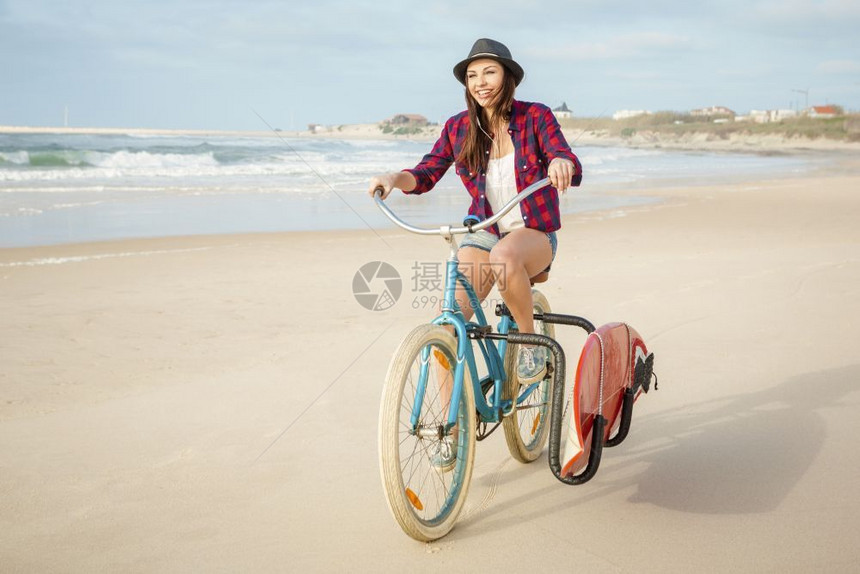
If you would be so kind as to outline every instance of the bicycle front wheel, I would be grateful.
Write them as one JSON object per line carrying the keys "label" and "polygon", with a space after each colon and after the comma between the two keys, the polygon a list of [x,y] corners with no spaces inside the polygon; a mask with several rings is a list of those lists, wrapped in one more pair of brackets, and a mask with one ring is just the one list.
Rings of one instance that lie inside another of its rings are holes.
{"label": "bicycle front wheel", "polygon": [[[442,537],[452,529],[466,499],[474,461],[476,417],[473,391],[467,369],[464,369],[463,389],[459,397],[451,396],[457,359],[456,339],[443,327],[435,325],[422,325],[412,331],[398,348],[389,366],[381,404],[379,426],[379,450],[382,481],[390,511],[405,533],[417,540],[430,541]],[[446,433],[445,429],[451,400],[458,405],[456,425]]]}
{"label": "bicycle front wheel", "polygon": [[[527,463],[537,459],[546,443],[549,435],[549,423],[552,394],[553,375],[549,374],[541,381],[528,385],[520,384],[517,374],[518,345],[508,344],[505,359],[506,382],[503,388],[503,398],[515,401],[516,405],[510,415],[504,418],[503,423],[507,445],[512,456],[520,462]],[[545,296],[539,290],[532,290],[534,314],[551,312],[549,304]],[[534,325],[535,333],[555,338],[554,325],[535,320]]]}

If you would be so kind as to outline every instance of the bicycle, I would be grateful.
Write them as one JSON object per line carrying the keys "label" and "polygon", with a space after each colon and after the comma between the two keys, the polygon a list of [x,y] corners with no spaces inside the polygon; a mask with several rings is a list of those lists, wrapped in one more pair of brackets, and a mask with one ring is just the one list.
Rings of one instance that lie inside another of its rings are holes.
{"label": "bicycle", "polygon": [[[562,348],[555,340],[554,324],[576,325],[590,334],[598,332],[592,323],[582,317],[554,314],[544,294],[533,288],[535,334],[521,334],[504,303],[494,309],[500,320],[494,332],[467,278],[459,270],[455,235],[475,232],[492,226],[522,200],[550,183],[548,177],[526,188],[489,219],[478,223],[467,221],[461,227],[419,228],[403,222],[384,204],[377,189],[373,199],[388,218],[406,231],[424,235],[441,235],[451,246],[445,273],[441,313],[428,324],[417,326],[399,345],[388,368],[379,417],[379,452],[382,480],[389,508],[404,532],[419,541],[434,541],[451,531],[467,497],[473,467],[476,441],[482,441],[502,425],[509,452],[517,460],[526,464],[537,459],[549,439],[549,464],[556,477],[568,484],[581,484],[595,475],[604,443],[612,447],[626,437],[633,401],[647,384],[642,383],[651,371],[645,372],[647,356],[635,377],[640,386],[627,385],[622,403],[610,405],[615,436],[606,440],[592,440],[605,433],[603,368],[599,384],[576,385],[570,401],[564,398],[565,356]],[[576,475],[583,465],[561,463],[562,424],[571,405],[580,405],[584,400],[596,408],[594,417],[573,417],[581,451],[589,450],[586,468]],[[517,346],[521,344],[544,346],[552,354],[543,380],[521,385],[516,373]],[[457,284],[463,287],[476,314],[467,322],[455,299]]]}

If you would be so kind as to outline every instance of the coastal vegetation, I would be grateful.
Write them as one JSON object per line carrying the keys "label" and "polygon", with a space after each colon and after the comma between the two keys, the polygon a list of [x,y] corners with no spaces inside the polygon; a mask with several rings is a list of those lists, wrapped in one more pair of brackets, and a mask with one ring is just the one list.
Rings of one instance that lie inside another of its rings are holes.
{"label": "coastal vegetation", "polygon": [[427,131],[425,126],[417,126],[407,125],[395,126],[389,123],[379,124],[379,128],[383,134],[400,135],[410,135],[423,134]]}
{"label": "coastal vegetation", "polygon": [[704,134],[710,139],[727,139],[734,136],[758,136],[771,135],[789,138],[824,139],[851,142],[860,142],[860,114],[849,114],[840,111],[835,117],[821,118],[798,116],[771,122],[740,121],[730,117],[693,116],[687,113],[665,111],[616,120],[610,117],[586,118],[566,118],[558,121],[566,132],[581,133],[599,137],[603,136],[629,138],[644,133],[681,137]]}

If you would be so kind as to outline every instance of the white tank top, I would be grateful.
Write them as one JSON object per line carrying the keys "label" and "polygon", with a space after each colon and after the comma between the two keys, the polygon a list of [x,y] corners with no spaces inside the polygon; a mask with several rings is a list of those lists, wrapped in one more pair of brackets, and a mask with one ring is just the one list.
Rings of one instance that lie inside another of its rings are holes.
{"label": "white tank top", "polygon": [[[486,175],[486,195],[494,214],[498,212],[505,204],[518,194],[515,169],[515,154],[511,153],[503,157],[489,160]],[[519,205],[505,215],[498,223],[500,231],[506,233],[525,226]]]}

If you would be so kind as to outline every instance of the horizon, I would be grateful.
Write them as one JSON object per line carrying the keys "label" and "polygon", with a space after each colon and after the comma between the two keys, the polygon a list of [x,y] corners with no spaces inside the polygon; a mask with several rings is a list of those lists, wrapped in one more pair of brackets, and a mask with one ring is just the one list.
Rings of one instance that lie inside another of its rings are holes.
{"label": "horizon", "polygon": [[[269,127],[241,129],[217,128],[212,127],[194,128],[160,127],[124,125],[114,126],[80,125],[28,125],[0,124],[0,133],[12,133],[18,130],[25,130],[44,131],[48,130],[71,131],[82,130],[176,132],[195,132],[208,133],[223,132],[227,133],[234,132],[261,134],[299,133],[308,132],[311,125],[316,125],[328,128],[335,127],[366,126],[380,125],[395,115],[419,113],[413,111],[390,114],[385,118],[376,121],[327,124],[312,122],[305,126],[294,129],[284,129],[277,126]],[[802,112],[819,107],[832,106],[843,107],[836,103],[812,104],[807,108],[796,110],[785,108],[766,109],[762,108],[751,108],[743,113],[732,110],[739,117],[748,117],[755,112],[782,111],[788,110],[798,112],[797,118],[803,118]],[[672,110],[666,109],[646,110],[640,115],[653,114],[668,114],[689,115],[693,110],[698,108],[687,110]],[[577,120],[616,119],[609,113],[603,116],[591,116],[573,115],[568,119]],[[844,115],[855,115],[860,114],[860,110],[851,110],[844,108]],[[427,118],[429,127],[443,124]],[[615,113],[626,111],[644,111],[638,108],[634,110],[615,110]],[[630,119],[638,116],[630,116],[616,120]]]}
{"label": "horizon", "polygon": [[[0,50],[16,63],[4,73],[4,90],[0,91],[0,125],[69,127],[265,131],[267,123],[287,131],[304,131],[308,124],[345,125],[378,123],[395,113],[420,113],[437,124],[463,109],[463,89],[450,72],[479,36],[502,40],[527,72],[516,97],[556,107],[565,101],[576,117],[606,117],[616,110],[644,109],[669,112],[721,105],[733,109],[793,109],[839,104],[847,111],[860,110],[860,45],[854,38],[860,23],[860,4],[847,0],[727,1],[693,6],[679,0],[663,0],[649,7],[620,0],[562,2],[538,0],[526,4],[505,0],[489,11],[476,0],[443,0],[432,5],[381,0],[343,4],[335,0],[322,0],[312,5],[288,6],[277,3],[246,5],[227,0],[167,4],[162,0],[118,4],[95,0],[79,7],[52,0],[35,6],[23,0],[7,0],[0,8]],[[548,33],[546,21],[563,21],[565,13],[571,16],[555,33]],[[511,10],[532,17],[509,18]],[[464,22],[463,13],[481,15]]]}

